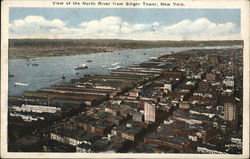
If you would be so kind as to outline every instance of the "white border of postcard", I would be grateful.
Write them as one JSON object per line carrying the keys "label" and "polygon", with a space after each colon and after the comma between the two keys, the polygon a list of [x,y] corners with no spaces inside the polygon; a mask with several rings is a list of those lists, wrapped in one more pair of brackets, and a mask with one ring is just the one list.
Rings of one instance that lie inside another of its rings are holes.
{"label": "white border of postcard", "polygon": [[[62,1],[67,2],[67,0],[32,0],[28,1],[18,0],[3,0],[1,7],[1,49],[1,158],[249,158],[249,67],[250,69],[249,60],[249,27],[250,29],[249,20],[250,15],[249,13],[250,1],[246,0],[177,0],[179,1],[170,0],[166,1],[171,3],[176,2],[180,2],[186,4],[183,6],[172,6],[167,8],[212,8],[231,9],[236,8],[241,9],[241,36],[244,41],[244,56],[243,66],[244,70],[243,79],[243,92],[244,90],[243,99],[243,141],[243,155],[219,155],[215,154],[211,155],[199,154],[136,154],[127,153],[125,154],[103,153],[36,153],[7,152],[7,114],[8,82],[8,27],[9,7],[59,7],[68,8],[72,7],[77,8],[77,7],[82,8],[82,6],[69,6],[65,5],[59,6],[55,6],[51,3],[54,1]],[[110,5],[106,8],[121,8],[119,7]],[[140,5],[135,8],[145,8],[145,6]],[[109,0],[103,1],[107,2],[120,1],[116,0],[111,1]],[[151,2],[154,0],[145,0],[143,2]],[[81,0],[84,1],[99,1],[97,0]],[[159,3],[165,1],[153,1]],[[90,8],[94,6],[83,6]],[[127,0],[127,2],[131,2],[131,0]],[[143,0],[138,0],[137,1],[141,1],[142,3]],[[162,8],[160,7],[153,7],[156,8]]]}

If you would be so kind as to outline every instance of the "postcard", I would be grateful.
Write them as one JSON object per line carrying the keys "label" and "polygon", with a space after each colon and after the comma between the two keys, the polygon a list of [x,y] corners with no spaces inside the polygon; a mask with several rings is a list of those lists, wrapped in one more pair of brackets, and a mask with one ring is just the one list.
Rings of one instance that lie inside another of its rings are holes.
{"label": "postcard", "polygon": [[195,0],[175,0],[161,1],[149,0],[123,1],[109,0],[102,1],[94,0],[79,0],[75,1],[59,0],[40,0],[28,1],[22,0],[3,0],[2,4],[1,19],[2,24],[1,31],[1,158],[216,158],[249,158],[249,152],[249,23],[249,1],[245,0],[216,1],[212,0],[201,1]]}

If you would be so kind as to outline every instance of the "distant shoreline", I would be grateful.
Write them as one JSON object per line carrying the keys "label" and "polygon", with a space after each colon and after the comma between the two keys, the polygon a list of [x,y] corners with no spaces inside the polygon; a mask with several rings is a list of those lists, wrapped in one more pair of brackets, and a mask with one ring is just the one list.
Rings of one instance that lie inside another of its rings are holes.
{"label": "distant shoreline", "polygon": [[132,49],[148,49],[152,48],[173,47],[197,47],[220,46],[243,45],[243,41],[239,40],[227,41],[145,41],[123,40],[117,40],[103,39],[101,40],[83,39],[27,39],[9,39],[9,59],[25,59],[41,57],[69,56],[85,54],[93,54],[107,52],[111,52],[119,50]]}
{"label": "distant shoreline", "polygon": [[[38,54],[32,55],[33,54],[25,55],[11,55],[9,56],[9,60],[16,59],[28,59],[32,58],[45,57],[51,57],[66,56],[72,56],[76,55],[89,54],[95,54],[107,52],[114,52],[112,51],[104,51],[100,52],[92,52],[76,53],[64,53],[66,52],[58,54],[56,53],[51,54],[37,55]],[[123,49],[118,49],[121,50]]]}

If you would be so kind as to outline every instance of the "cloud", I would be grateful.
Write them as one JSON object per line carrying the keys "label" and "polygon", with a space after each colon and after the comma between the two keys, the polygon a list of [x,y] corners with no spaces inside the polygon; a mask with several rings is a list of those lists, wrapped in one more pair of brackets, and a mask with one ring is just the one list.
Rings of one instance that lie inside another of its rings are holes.
{"label": "cloud", "polygon": [[230,22],[222,24],[218,24],[210,22],[208,19],[204,18],[200,18],[195,21],[185,20],[173,25],[169,26],[163,27],[163,32],[167,33],[166,34],[179,36],[192,38],[199,37],[206,38],[216,37],[220,37],[224,36],[225,37],[231,35],[237,34],[238,31],[236,26],[235,24]]}
{"label": "cloud", "polygon": [[10,25],[10,33],[15,36],[27,36],[27,37],[35,35],[43,34],[47,32],[47,33],[52,29],[56,29],[61,30],[64,28],[65,24],[64,22],[59,19],[54,19],[50,21],[41,16],[27,16],[26,18],[22,19],[14,20]]}
{"label": "cloud", "polygon": [[145,24],[138,23],[134,24],[128,22],[117,16],[113,16],[105,17],[99,20],[95,20],[80,22],[78,26],[74,27],[68,27],[66,23],[59,19],[48,20],[41,16],[28,16],[23,19],[18,19],[11,22],[9,30],[10,32],[10,38],[77,38],[82,39],[87,38],[91,38],[95,39],[99,38],[104,39],[123,39],[146,40],[210,40],[217,39],[221,40],[228,39],[240,39],[239,30],[235,24],[230,22],[220,24],[214,23],[205,18],[201,18],[194,21],[191,21],[187,19],[179,22],[175,24],[168,26],[163,25],[161,22],[156,22]]}
{"label": "cloud", "polygon": [[82,22],[80,25],[85,33],[94,33],[111,35],[115,35],[127,33],[131,33],[142,30],[149,29],[149,27],[153,24],[131,24],[122,20],[120,17],[110,16],[111,17],[106,17],[102,19],[98,20],[100,21],[95,20],[87,22]]}

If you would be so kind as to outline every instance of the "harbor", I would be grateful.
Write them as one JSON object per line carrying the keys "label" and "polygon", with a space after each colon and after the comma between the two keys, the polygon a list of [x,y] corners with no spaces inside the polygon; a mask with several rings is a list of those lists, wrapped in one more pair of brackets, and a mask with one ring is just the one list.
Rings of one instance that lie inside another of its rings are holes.
{"label": "harbor", "polygon": [[[34,58],[33,60],[19,59],[13,59],[9,60],[9,77],[8,94],[12,96],[13,95],[20,95],[26,91],[34,91],[44,87],[47,87],[51,85],[60,84],[68,81],[74,78],[79,78],[85,75],[92,75],[97,74],[106,75],[110,74],[113,68],[126,67],[141,63],[148,60],[152,57],[156,57],[162,55],[176,52],[189,49],[210,48],[225,48],[240,47],[238,46],[220,46],[216,47],[175,47],[165,48],[143,49],[135,49],[121,50],[117,51],[93,54],[88,54],[69,56],[47,57]],[[75,66],[85,63],[88,67],[88,69],[75,70]],[[15,87],[15,82],[29,84],[29,87]],[[40,65],[31,67],[27,65],[31,60]],[[94,62],[85,62],[89,60]],[[120,63],[115,66],[112,65],[118,63]],[[60,78],[64,76],[66,78]]]}
{"label": "harbor", "polygon": [[[230,147],[226,150],[221,151],[215,145],[211,151],[209,145],[219,142],[225,143],[234,138],[230,136],[220,137],[215,135],[216,141],[212,135],[217,134],[223,135],[229,132],[236,137],[238,143],[242,142],[241,136],[242,118],[235,112],[242,112],[242,97],[241,93],[242,87],[242,48],[209,49],[200,49],[184,50],[177,52],[160,53],[159,56],[148,56],[147,60],[121,68],[114,68],[122,65],[123,61],[116,60],[108,64],[112,69],[107,68],[107,74],[84,74],[79,77],[69,77],[65,72],[61,78],[62,81],[33,91],[25,90],[21,96],[9,96],[9,139],[9,151],[25,151],[25,143],[22,148],[14,143],[20,138],[33,137],[38,139],[34,146],[34,151],[61,152],[48,143],[53,142],[52,145],[63,146],[65,152],[122,152],[166,153],[173,152],[184,153],[189,152],[193,153],[208,152],[212,151],[220,154],[238,154],[242,152],[242,147]],[[21,88],[29,88],[31,84],[14,82]],[[241,73],[235,73],[236,68]],[[17,129],[20,134],[14,134]],[[227,147],[226,143],[220,147]],[[229,143],[234,145],[234,140]],[[145,56],[145,50],[141,53]],[[86,69],[79,70],[89,70],[90,66]]]}

